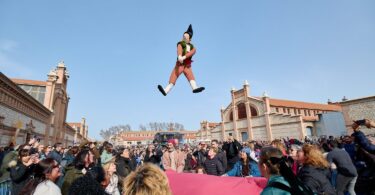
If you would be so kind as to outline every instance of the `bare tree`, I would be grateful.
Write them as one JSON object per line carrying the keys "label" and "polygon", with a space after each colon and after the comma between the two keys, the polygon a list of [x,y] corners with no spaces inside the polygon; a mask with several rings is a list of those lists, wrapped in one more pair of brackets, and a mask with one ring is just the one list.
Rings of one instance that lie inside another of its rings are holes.
{"label": "bare tree", "polygon": [[146,126],[141,124],[140,126],[139,124],[139,130],[143,131],[147,131],[147,127]]}
{"label": "bare tree", "polygon": [[121,125],[113,126],[107,129],[104,129],[100,130],[100,136],[104,137],[103,138],[103,139],[108,140],[112,137],[111,136],[117,135],[123,132],[126,132],[131,131],[131,126],[128,124],[124,125]]}

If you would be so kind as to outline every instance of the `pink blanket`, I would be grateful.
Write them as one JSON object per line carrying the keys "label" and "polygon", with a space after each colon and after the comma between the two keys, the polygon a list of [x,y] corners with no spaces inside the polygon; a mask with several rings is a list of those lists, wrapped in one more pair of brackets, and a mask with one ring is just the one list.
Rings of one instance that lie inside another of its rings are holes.
{"label": "pink blanket", "polygon": [[265,178],[256,177],[252,178],[228,177],[223,177],[206,175],[186,173],[178,173],[171,171],[167,171],[166,173],[169,179],[169,182],[173,195],[229,195],[233,194],[238,195],[253,195],[260,194],[263,189],[266,185],[267,181]]}

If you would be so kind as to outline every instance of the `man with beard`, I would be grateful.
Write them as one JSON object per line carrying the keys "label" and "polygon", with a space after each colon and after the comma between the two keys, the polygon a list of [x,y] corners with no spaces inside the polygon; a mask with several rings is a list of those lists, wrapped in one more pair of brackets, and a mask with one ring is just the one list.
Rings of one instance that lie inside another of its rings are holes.
{"label": "man with beard", "polygon": [[216,148],[218,151],[217,155],[216,155],[218,159],[222,164],[224,168],[224,171],[227,167],[227,158],[225,153],[220,147],[219,149],[219,145],[218,140],[215,139],[211,141],[211,148]]}
{"label": "man with beard", "polygon": [[185,165],[185,161],[186,155],[185,153],[175,149],[175,147],[176,143],[174,139],[169,139],[167,145],[167,151],[164,152],[162,159],[162,163],[165,170],[171,170],[175,171],[179,173],[182,173]]}

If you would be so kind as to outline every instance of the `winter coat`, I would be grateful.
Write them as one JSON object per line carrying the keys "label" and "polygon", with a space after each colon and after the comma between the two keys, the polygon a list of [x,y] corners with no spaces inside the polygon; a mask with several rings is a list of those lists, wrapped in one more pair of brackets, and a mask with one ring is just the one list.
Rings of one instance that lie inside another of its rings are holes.
{"label": "winter coat", "polygon": [[261,177],[261,174],[258,165],[255,161],[250,161],[249,166],[249,175],[243,175],[242,171],[243,169],[242,161],[241,160],[237,162],[231,170],[226,173],[229,176],[243,177],[250,176],[257,177]]}
{"label": "winter coat", "polygon": [[216,156],[217,156],[218,160],[222,163],[224,170],[227,169],[227,157],[225,152],[221,149],[219,149],[219,151]]}
{"label": "winter coat", "polygon": [[330,181],[330,171],[327,169],[319,168],[308,165],[304,165],[299,171],[298,175],[299,179],[315,193],[318,194],[324,193],[328,195],[329,194],[336,194],[335,190],[331,184]]}
{"label": "winter coat", "polygon": [[171,152],[168,151],[164,152],[162,159],[162,163],[165,170],[171,170],[171,169],[178,172],[179,173],[183,172],[184,167],[185,165],[185,161],[186,155],[185,153],[178,150],[175,150],[173,151],[174,155],[174,160],[175,164],[174,167],[176,167],[176,170],[172,169],[171,158]]}
{"label": "winter coat", "polygon": [[290,187],[289,183],[285,180],[285,178],[279,175],[271,175],[267,183],[267,185],[263,190],[261,193],[261,195],[290,195],[290,193],[281,189],[274,187],[266,187],[269,186],[273,183],[276,182],[277,182],[281,183],[289,187]]}
{"label": "winter coat", "polygon": [[355,142],[361,146],[363,148],[370,153],[375,154],[375,145],[370,142],[366,137],[363,132],[359,131],[356,131],[351,135],[355,137]]}
{"label": "winter coat", "polygon": [[149,162],[154,164],[159,165],[161,161],[161,156],[153,154],[152,156],[149,156],[149,152],[147,151],[145,156],[144,159],[144,163],[145,163]]}
{"label": "winter coat", "polygon": [[219,176],[224,174],[225,170],[223,167],[222,163],[220,162],[216,156],[212,159],[207,158],[205,162],[204,163],[204,168],[207,174],[210,175],[214,175]]}
{"label": "winter coat", "polygon": [[10,179],[10,167],[13,167],[17,165],[18,153],[15,151],[10,151],[4,156],[0,169],[0,175],[1,173],[0,182],[2,182]]}
{"label": "winter coat", "polygon": [[82,177],[84,175],[82,171],[77,169],[76,169],[73,165],[66,167],[65,172],[66,170],[63,183],[61,190],[61,191],[63,195],[67,195],[70,187],[73,182],[78,178]]}
{"label": "winter coat", "polygon": [[[229,160],[233,158],[236,158],[238,155],[239,151],[243,150],[242,149],[242,147],[240,143],[236,140],[234,140],[234,141],[230,143],[226,142],[225,141],[222,148],[226,153],[227,159]],[[233,147],[233,151],[230,150],[231,147]]]}
{"label": "winter coat", "polygon": [[203,166],[203,165],[207,158],[208,153],[209,152],[202,149],[198,151],[195,151],[193,154],[193,155],[196,159],[198,167],[199,166]]}
{"label": "winter coat", "polygon": [[62,160],[62,155],[58,152],[55,150],[52,151],[48,154],[47,158],[51,158],[58,162],[60,164]]}
{"label": "winter coat", "polygon": [[130,172],[135,170],[136,167],[135,162],[134,163],[131,159],[123,157],[124,156],[117,156],[116,161],[115,159],[116,165],[116,172],[120,177],[125,178]]}
{"label": "winter coat", "polygon": [[10,168],[10,177],[12,181],[12,189],[11,194],[14,195],[18,195],[19,193],[23,188],[29,180],[31,180],[33,174],[33,170],[35,166],[36,165],[25,166],[21,161],[17,161],[17,165],[13,167]]}

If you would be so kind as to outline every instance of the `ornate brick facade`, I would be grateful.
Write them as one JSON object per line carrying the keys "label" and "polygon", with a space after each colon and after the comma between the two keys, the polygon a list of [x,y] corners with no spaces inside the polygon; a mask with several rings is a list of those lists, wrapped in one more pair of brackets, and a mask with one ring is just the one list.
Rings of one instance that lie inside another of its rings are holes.
{"label": "ornate brick facade", "polygon": [[[44,144],[52,144],[57,142],[61,142],[66,145],[71,145],[78,142],[74,138],[77,131],[69,126],[66,122],[67,109],[69,101],[66,89],[69,76],[64,63],[60,62],[56,68],[49,73],[47,81],[35,81],[20,79],[10,79],[0,72],[0,115],[2,119],[0,126],[0,146],[8,145],[10,141],[17,144],[25,143],[32,135],[38,136]],[[81,136],[83,141],[87,136],[87,132],[85,136]],[[39,91],[33,90],[38,89]]]}

